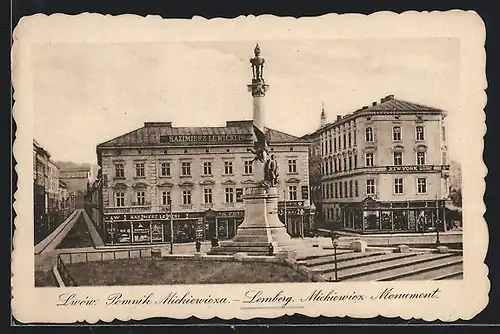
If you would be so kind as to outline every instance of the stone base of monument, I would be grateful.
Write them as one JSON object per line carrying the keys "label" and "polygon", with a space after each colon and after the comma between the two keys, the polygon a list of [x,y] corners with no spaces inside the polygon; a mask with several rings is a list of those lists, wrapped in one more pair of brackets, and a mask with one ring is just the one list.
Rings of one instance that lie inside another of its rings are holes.
{"label": "stone base of monument", "polygon": [[269,245],[272,244],[274,254],[285,252],[291,252],[304,247],[304,242],[301,240],[295,240],[290,237],[284,225],[279,219],[277,214],[278,202],[279,197],[277,188],[273,187],[256,187],[252,189],[251,193],[243,197],[245,210],[244,220],[237,230],[235,237],[229,241],[221,241],[217,247],[212,247],[208,254],[232,254],[244,252],[250,255],[269,255]]}

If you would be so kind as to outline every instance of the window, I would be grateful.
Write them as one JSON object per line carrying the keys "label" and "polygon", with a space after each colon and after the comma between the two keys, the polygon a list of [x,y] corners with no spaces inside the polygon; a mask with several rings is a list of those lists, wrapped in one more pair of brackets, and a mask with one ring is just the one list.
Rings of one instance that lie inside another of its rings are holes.
{"label": "window", "polygon": [[347,157],[344,157],[343,159],[344,171],[347,171],[348,166],[347,163]]}
{"label": "window", "polygon": [[349,170],[352,170],[352,156],[349,156],[348,160],[349,158]]}
{"label": "window", "polygon": [[397,194],[402,194],[404,193],[403,180],[402,178],[398,178],[394,179],[394,193]]}
{"label": "window", "polygon": [[353,145],[356,146],[356,128],[354,128],[353,133]]}
{"label": "window", "polygon": [[340,182],[338,183],[339,191],[339,198],[343,198],[343,192],[342,183]]}
{"label": "window", "polygon": [[342,170],[342,161],[340,157],[338,160],[338,171],[341,172]]}
{"label": "window", "polygon": [[357,154],[355,154],[354,157],[354,169],[358,168],[357,167]]}
{"label": "window", "polygon": [[344,195],[345,197],[349,197],[348,188],[348,183],[346,180],[344,183]]}
{"label": "window", "polygon": [[393,164],[397,166],[399,166],[403,164],[402,161],[402,152],[394,152],[393,155]]}
{"label": "window", "polygon": [[322,188],[322,198],[323,200],[326,196],[326,188],[324,183],[321,188]]}
{"label": "window", "polygon": [[183,190],[182,195],[183,205],[190,205],[191,203],[191,191],[189,190]]}
{"label": "window", "polygon": [[171,175],[171,171],[170,164],[169,162],[162,162],[161,165],[161,176],[169,176]]}
{"label": "window", "polygon": [[212,196],[212,189],[209,188],[205,188],[204,191],[204,203],[207,204],[211,204],[213,199]]}
{"label": "window", "polygon": [[334,184],[334,195],[335,193],[334,197],[337,198],[338,198],[338,186],[336,182]]}
{"label": "window", "polygon": [[337,150],[337,138],[335,137],[333,139],[334,149],[335,153]]}
{"label": "window", "polygon": [[189,162],[182,162],[181,167],[181,175],[184,176],[190,176],[191,174],[191,163]]}
{"label": "window", "polygon": [[374,195],[375,193],[375,179],[367,179],[366,182],[366,191],[367,195]]}
{"label": "window", "polygon": [[399,126],[394,126],[393,129],[393,141],[401,141],[401,127]]}
{"label": "window", "polygon": [[171,196],[169,191],[163,191],[162,194],[162,205],[169,205],[171,201]]}
{"label": "window", "polygon": [[208,175],[212,175],[212,163],[210,161],[207,161],[203,162],[203,175],[210,176]]}
{"label": "window", "polygon": [[233,174],[233,165],[232,161],[224,161],[224,173],[225,175],[229,175]]}
{"label": "window", "polygon": [[115,204],[117,207],[121,207],[125,206],[125,193],[123,192],[119,192],[115,193]]}
{"label": "window", "polygon": [[358,180],[355,180],[355,197],[358,197],[359,195],[359,193]]}
{"label": "window", "polygon": [[334,172],[337,172],[338,171],[337,164],[337,160],[338,159],[334,158]]}
{"label": "window", "polygon": [[352,199],[353,195],[353,181],[351,180],[349,180],[349,197],[351,197]]}
{"label": "window", "polygon": [[343,148],[346,149],[347,145],[346,135],[344,132],[343,137]]}
{"label": "window", "polygon": [[325,160],[325,174],[328,174],[330,170],[329,167],[329,160]]}
{"label": "window", "polygon": [[366,153],[366,157],[365,162],[366,167],[372,167],[373,165],[373,159],[374,161],[373,153]]}
{"label": "window", "polygon": [[331,155],[332,151],[332,139],[329,139],[329,152]]}
{"label": "window", "polygon": [[136,163],[136,177],[145,177],[145,164],[143,163]]}
{"label": "window", "polygon": [[323,156],[324,154],[324,144],[325,143],[321,142],[321,152]]}
{"label": "window", "polygon": [[424,131],[424,127],[422,126],[416,126],[416,140],[419,141],[423,141],[425,138]]}
{"label": "window", "polygon": [[426,161],[425,163],[425,152],[417,152],[417,165],[425,165]]}
{"label": "window", "polygon": [[333,172],[333,159],[330,159],[329,166],[329,170],[331,175]]}
{"label": "window", "polygon": [[115,177],[118,178],[123,178],[125,177],[124,170],[124,164],[119,163],[121,164],[115,164]]}
{"label": "window", "polygon": [[296,173],[297,171],[297,163],[296,159],[291,159],[289,160],[288,161],[288,173]]}
{"label": "window", "polygon": [[333,183],[330,183],[329,186],[330,190],[329,188],[330,194],[330,198],[333,198],[334,195],[333,190],[334,190],[333,187]]}
{"label": "window", "polygon": [[365,130],[365,141],[368,142],[373,142],[373,131],[372,127],[367,127]]}
{"label": "window", "polygon": [[427,185],[426,178],[417,178],[417,193],[419,194],[423,194],[427,193]]}
{"label": "window", "polygon": [[234,189],[232,188],[225,188],[225,202],[228,203],[233,203],[234,201]]}
{"label": "window", "polygon": [[[292,185],[288,187],[289,193],[289,200],[297,200],[297,186],[293,185]],[[332,188],[330,187],[329,187],[330,189]]]}
{"label": "window", "polygon": [[350,131],[348,134],[348,146],[350,149],[352,142],[352,135]]}
{"label": "window", "polygon": [[145,205],[146,203],[145,192],[143,191],[137,191],[136,193],[136,197],[137,205]]}
{"label": "window", "polygon": [[252,174],[253,172],[252,161],[250,160],[248,160],[244,162],[244,173],[247,174]]}

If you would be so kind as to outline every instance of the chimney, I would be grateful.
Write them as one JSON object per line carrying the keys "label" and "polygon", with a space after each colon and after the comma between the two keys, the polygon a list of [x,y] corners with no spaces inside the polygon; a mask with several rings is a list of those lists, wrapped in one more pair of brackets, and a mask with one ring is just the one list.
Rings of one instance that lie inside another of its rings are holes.
{"label": "chimney", "polygon": [[375,100],[372,104],[372,106],[376,106],[377,104],[377,102]]}
{"label": "chimney", "polygon": [[388,95],[385,97],[386,101],[391,100],[392,100],[394,99],[394,95]]}
{"label": "chimney", "polygon": [[337,115],[337,120],[336,118],[337,121],[341,120],[342,116],[343,115]]}
{"label": "chimney", "polygon": [[363,106],[362,109],[363,110],[367,109],[369,107],[367,106]]}

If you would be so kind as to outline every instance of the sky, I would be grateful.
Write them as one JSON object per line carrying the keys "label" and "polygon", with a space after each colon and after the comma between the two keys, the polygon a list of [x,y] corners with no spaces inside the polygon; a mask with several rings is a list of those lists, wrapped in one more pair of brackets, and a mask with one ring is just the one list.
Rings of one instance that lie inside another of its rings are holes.
{"label": "sky", "polygon": [[[248,120],[252,118],[252,97],[246,86],[250,82],[252,73],[249,61],[257,40],[230,42],[140,43],[63,43],[37,44],[32,51],[34,76],[33,94],[35,139],[58,161],[71,161],[77,163],[96,163],[96,145],[141,127],[145,121],[171,121],[173,126],[223,126],[227,120]],[[447,120],[450,158],[460,162],[458,133],[460,118],[458,99],[460,92],[460,45],[458,39],[340,39],[336,40],[264,41],[259,43],[262,54],[266,61],[264,76],[270,88],[265,98],[265,126],[299,136],[311,132],[319,127],[322,102],[329,121],[393,94],[395,98],[442,109],[448,112]]]}

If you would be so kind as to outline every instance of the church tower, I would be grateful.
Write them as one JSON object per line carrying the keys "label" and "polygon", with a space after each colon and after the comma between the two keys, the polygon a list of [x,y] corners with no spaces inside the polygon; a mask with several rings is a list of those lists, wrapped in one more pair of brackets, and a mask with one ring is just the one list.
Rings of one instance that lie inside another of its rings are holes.
{"label": "church tower", "polygon": [[322,111],[320,117],[320,128],[324,127],[326,124],[327,117],[325,111],[324,107],[324,103],[322,103]]}

